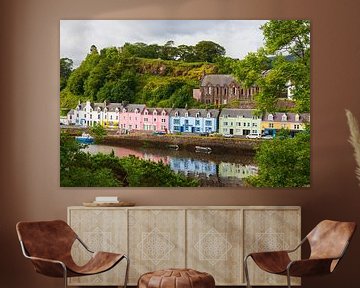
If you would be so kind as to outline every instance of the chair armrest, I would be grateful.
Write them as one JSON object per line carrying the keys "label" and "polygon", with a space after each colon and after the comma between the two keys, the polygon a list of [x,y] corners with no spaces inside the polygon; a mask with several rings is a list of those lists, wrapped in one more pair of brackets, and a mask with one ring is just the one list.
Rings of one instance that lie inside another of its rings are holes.
{"label": "chair armrest", "polygon": [[318,259],[310,259],[296,260],[289,263],[287,267],[287,270],[290,276],[297,276],[297,277],[317,275],[326,274],[328,274],[332,272],[332,265],[333,261],[338,261],[339,258],[320,258]]}
{"label": "chair armrest", "polygon": [[91,253],[96,253],[94,251],[90,250],[90,248],[80,239],[78,235],[76,235],[76,238],[87,251]]}
{"label": "chair armrest", "polygon": [[37,272],[44,275],[54,277],[66,277],[67,273],[67,269],[65,264],[61,261],[57,260],[43,258],[30,256],[26,256],[26,258],[30,259],[33,264],[36,271]]}

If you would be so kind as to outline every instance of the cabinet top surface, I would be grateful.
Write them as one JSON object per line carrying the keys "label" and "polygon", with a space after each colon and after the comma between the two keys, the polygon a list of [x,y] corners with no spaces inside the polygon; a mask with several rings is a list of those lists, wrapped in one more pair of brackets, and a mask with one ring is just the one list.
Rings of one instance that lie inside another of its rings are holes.
{"label": "cabinet top surface", "polygon": [[96,207],[74,206],[69,206],[68,209],[120,209],[143,210],[159,209],[170,210],[190,210],[192,209],[197,210],[210,209],[233,210],[244,209],[248,210],[255,209],[269,209],[292,210],[301,210],[301,206],[144,206],[122,207]]}

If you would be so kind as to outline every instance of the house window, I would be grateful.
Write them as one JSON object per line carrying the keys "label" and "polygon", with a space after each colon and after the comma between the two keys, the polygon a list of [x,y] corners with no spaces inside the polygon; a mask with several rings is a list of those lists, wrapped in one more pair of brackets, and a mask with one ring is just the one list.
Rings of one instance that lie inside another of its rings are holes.
{"label": "house window", "polygon": [[173,122],[173,124],[180,124],[180,119],[174,119]]}
{"label": "house window", "polygon": [[211,113],[210,112],[207,114],[207,118],[210,118],[211,117]]}
{"label": "house window", "polygon": [[241,122],[237,122],[237,124],[236,122],[237,126],[241,126]]}
{"label": "house window", "polygon": [[257,123],[252,123],[252,127],[257,127]]}
{"label": "house window", "polygon": [[148,115],[148,111],[146,111],[145,110],[144,115]]}
{"label": "house window", "polygon": [[268,116],[268,121],[273,121],[273,116],[274,115],[270,114]]}
{"label": "house window", "polygon": [[274,124],[273,123],[269,123],[269,128],[274,128]]}
{"label": "house window", "polygon": [[148,118],[144,118],[144,122],[148,122]]}
{"label": "house window", "polygon": [[288,115],[284,114],[282,116],[282,121],[287,121],[287,116]]}
{"label": "house window", "polygon": [[117,115],[116,118],[117,121],[119,119]]}
{"label": "house window", "polygon": [[250,123],[247,123],[247,126],[250,127]]}
{"label": "house window", "polygon": [[228,122],[223,122],[224,127],[225,126],[228,126]]}
{"label": "house window", "polygon": [[296,114],[295,117],[295,121],[297,121],[297,123],[300,119],[300,118],[299,114]]}
{"label": "house window", "polygon": [[110,120],[112,120],[112,115],[110,115]]}
{"label": "house window", "polygon": [[298,124],[294,124],[294,128],[295,130],[299,130],[300,129],[300,125]]}
{"label": "house window", "polygon": [[212,87],[210,85],[208,88],[208,94],[211,94],[212,92]]}
{"label": "house window", "polygon": [[185,115],[185,117],[188,117],[188,112],[186,112]]}
{"label": "house window", "polygon": [[200,114],[198,111],[196,114],[196,118],[197,118],[201,115]]}
{"label": "house window", "polygon": [[166,122],[166,119],[161,119],[161,122],[164,123]]}
{"label": "house window", "polygon": [[154,111],[153,114],[154,115],[156,116],[157,115],[157,111]]}
{"label": "house window", "polygon": [[210,120],[206,120],[205,122],[205,126],[211,126],[212,125],[212,121]]}
{"label": "house window", "polygon": [[185,124],[188,125],[189,124],[189,120],[185,120]]}
{"label": "house window", "polygon": [[179,113],[177,112],[175,112],[175,116],[178,117],[179,115]]}
{"label": "house window", "polygon": [[90,119],[92,119],[92,114],[90,114]]}
{"label": "house window", "polygon": [[200,125],[200,120],[195,120],[195,125]]}

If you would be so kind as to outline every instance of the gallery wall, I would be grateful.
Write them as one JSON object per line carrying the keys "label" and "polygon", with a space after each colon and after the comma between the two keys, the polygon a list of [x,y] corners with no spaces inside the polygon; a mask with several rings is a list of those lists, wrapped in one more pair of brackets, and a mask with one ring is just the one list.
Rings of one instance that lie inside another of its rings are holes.
{"label": "gallery wall", "polygon": [[[133,201],[140,205],[300,205],[302,209],[302,231],[303,236],[318,222],[323,219],[351,220],[360,223],[360,188],[354,174],[355,166],[352,149],[347,140],[349,135],[344,109],[349,108],[360,119],[360,95],[358,85],[360,81],[360,40],[359,36],[360,18],[358,14],[360,2],[355,0],[329,1],[300,0],[296,1],[282,0],[213,0],[141,0],[105,0],[101,1],[87,0],[8,0],[0,2],[0,48],[1,142],[1,169],[0,266],[0,287],[62,287],[62,281],[41,276],[33,272],[32,267],[21,255],[15,231],[16,222],[23,220],[66,219],[66,207],[92,200],[96,195],[116,195],[124,200]],[[59,19],[291,19],[295,18],[312,20],[312,139],[311,188],[298,189],[190,188],[166,189],[137,188],[117,189],[64,189],[59,186]],[[345,258],[334,274],[326,277],[303,279],[303,288],[325,287],[358,287],[358,260],[360,256],[360,236],[358,231]]]}

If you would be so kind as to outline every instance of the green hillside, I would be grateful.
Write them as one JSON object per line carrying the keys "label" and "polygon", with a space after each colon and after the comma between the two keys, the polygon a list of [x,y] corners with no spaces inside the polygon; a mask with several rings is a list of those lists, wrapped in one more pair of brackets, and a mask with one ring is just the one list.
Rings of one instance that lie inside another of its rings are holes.
{"label": "green hillside", "polygon": [[[128,56],[115,47],[102,49],[99,54],[96,48],[92,49],[79,67],[69,72],[67,79],[63,78],[61,82],[60,103],[61,110],[66,110],[76,107],[79,100],[82,101],[89,100],[93,102],[102,102],[106,100],[112,102],[119,102],[126,101],[130,103],[140,103],[148,105],[150,107],[186,107],[196,107],[202,104],[196,102],[192,97],[192,89],[199,87],[199,81],[204,72],[208,74],[219,72],[216,64],[204,62],[187,62],[180,60],[171,60],[153,59]],[[68,64],[72,64],[70,59],[62,58],[61,65]]]}

